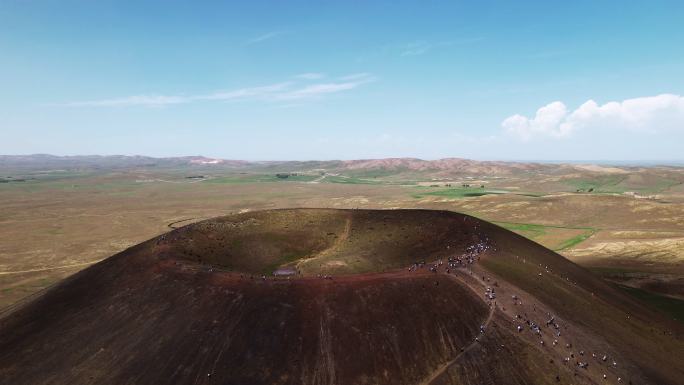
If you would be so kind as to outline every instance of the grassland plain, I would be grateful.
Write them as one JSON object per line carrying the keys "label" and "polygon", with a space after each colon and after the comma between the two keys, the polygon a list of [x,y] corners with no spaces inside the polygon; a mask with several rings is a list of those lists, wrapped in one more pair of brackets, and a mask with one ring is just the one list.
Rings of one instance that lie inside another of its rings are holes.
{"label": "grassland plain", "polygon": [[566,180],[565,183],[579,191],[599,193],[623,193],[630,191],[648,194],[661,193],[675,186],[681,184],[681,181],[664,177],[650,176],[646,177],[642,176],[624,175],[612,175],[608,176],[598,176],[591,178],[575,178]]}
{"label": "grassland plain", "polygon": [[546,246],[555,251],[562,251],[570,248],[586,240],[599,230],[595,228],[585,227],[569,227],[545,225],[525,223],[516,223],[495,221],[494,223],[509,230],[513,231]]}
{"label": "grassland plain", "polygon": [[411,195],[418,199],[431,196],[457,199],[466,198],[478,197],[487,195],[508,194],[536,197],[543,196],[539,194],[501,189],[488,189],[483,186],[481,187],[454,187],[446,189],[435,189],[428,187],[417,187],[418,191]]}
{"label": "grassland plain", "polygon": [[[427,174],[421,171],[356,170],[325,172],[319,170],[320,164],[313,163],[306,169],[269,165],[268,171],[220,170],[209,167],[146,168],[51,170],[2,170],[1,177],[25,180],[0,184],[0,307],[6,306],[47,287],[91,264],[133,245],[167,231],[174,221],[181,225],[221,215],[249,210],[294,207],[366,208],[425,208],[458,211],[497,223],[589,267],[618,268],[657,277],[664,286],[641,280],[630,280],[629,284],[673,297],[684,298],[684,263],[684,248],[678,246],[684,242],[684,194],[678,189],[684,176],[673,172],[636,170],[636,176],[619,174],[620,179],[574,174],[567,176],[526,174],[460,176]],[[576,193],[577,180],[596,181],[595,186],[619,185],[630,191],[659,191],[660,199],[639,199],[629,195],[599,192]],[[280,179],[275,175],[282,172],[297,174]],[[449,187],[463,184],[478,186],[471,188]]]}
{"label": "grassland plain", "polygon": [[684,322],[684,301],[679,299],[656,294],[648,291],[633,287],[622,285],[617,285],[629,294],[642,301],[650,304],[659,309],[670,316],[674,319]]}

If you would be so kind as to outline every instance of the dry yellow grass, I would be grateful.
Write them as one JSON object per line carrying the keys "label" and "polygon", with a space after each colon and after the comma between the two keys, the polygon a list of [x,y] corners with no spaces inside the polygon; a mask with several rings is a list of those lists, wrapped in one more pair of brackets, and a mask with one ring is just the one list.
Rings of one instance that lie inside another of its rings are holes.
{"label": "dry yellow grass", "polygon": [[[615,194],[590,194],[556,193],[540,196],[501,194],[453,199],[436,196],[416,196],[416,185],[379,184],[279,182],[213,183],[180,180],[172,183],[147,171],[145,175],[122,173],[71,178],[66,182],[62,180],[0,186],[0,307],[4,307],[30,294],[42,289],[92,263],[169,230],[169,224],[183,225],[197,220],[248,210],[295,207],[366,208],[424,208],[454,210],[477,216],[486,220],[548,226],[543,234],[523,234],[552,249],[559,249],[567,241],[582,234],[585,228],[596,229],[589,239],[560,252],[573,260],[594,267],[610,267],[616,265],[638,271],[661,272],[683,264],[684,205],[679,195],[671,194],[666,201],[651,201]],[[504,180],[498,183],[529,191],[533,183],[527,180]]]}

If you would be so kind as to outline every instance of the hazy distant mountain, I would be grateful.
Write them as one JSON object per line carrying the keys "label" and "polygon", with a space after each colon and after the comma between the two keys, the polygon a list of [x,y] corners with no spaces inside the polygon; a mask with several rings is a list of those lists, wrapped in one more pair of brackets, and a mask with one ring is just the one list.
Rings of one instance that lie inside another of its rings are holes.
{"label": "hazy distant mountain", "polygon": [[199,156],[157,158],[145,156],[139,156],[109,155],[105,156],[97,155],[59,156],[45,154],[34,154],[30,155],[0,155],[0,167],[15,168],[46,169],[62,168],[67,169],[98,169],[144,167],[168,167],[194,165],[221,165],[234,167],[247,165],[250,163],[245,161],[216,159]]}
{"label": "hazy distant mountain", "polygon": [[321,161],[254,161],[232,160],[194,156],[157,158],[148,156],[100,155],[59,156],[43,154],[31,155],[0,155],[0,168],[26,170],[52,170],[56,169],[75,170],[98,170],[132,168],[206,167],[218,169],[239,169],[269,172],[291,171],[304,172],[316,171],[358,173],[366,171],[381,171],[387,174],[414,173],[429,174],[439,177],[468,174],[487,175],[509,175],[523,173],[565,174],[574,172],[605,173],[622,173],[631,168],[623,166],[608,166],[581,164],[527,162],[481,161],[458,158],[447,158],[435,160],[426,160],[414,158],[395,158]]}

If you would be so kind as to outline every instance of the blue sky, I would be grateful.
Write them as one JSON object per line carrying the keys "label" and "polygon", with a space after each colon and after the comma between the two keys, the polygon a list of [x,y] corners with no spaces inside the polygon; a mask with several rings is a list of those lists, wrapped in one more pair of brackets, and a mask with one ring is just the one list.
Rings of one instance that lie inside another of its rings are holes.
{"label": "blue sky", "polygon": [[684,159],[684,1],[395,1],[391,2],[343,1],[300,2],[296,1],[17,1],[0,1],[0,154],[137,154],[157,156],[196,155],[236,159],[345,159],[391,157],[564,160],[603,160]]}

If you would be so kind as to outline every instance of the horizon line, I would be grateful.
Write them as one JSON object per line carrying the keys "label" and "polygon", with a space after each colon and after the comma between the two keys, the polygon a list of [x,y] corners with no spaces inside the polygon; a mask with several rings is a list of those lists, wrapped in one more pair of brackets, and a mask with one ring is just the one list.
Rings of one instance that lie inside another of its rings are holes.
{"label": "horizon line", "polygon": [[444,160],[451,160],[456,159],[483,162],[533,163],[561,164],[564,163],[574,164],[617,165],[627,166],[632,165],[641,165],[648,164],[652,166],[684,165],[684,159],[530,159],[510,158],[506,159],[486,158],[471,158],[455,156],[435,158],[423,158],[412,156],[365,157],[352,158],[308,159],[260,159],[238,158],[227,158],[202,155],[181,155],[159,156],[136,154],[78,154],[58,155],[50,153],[30,153],[28,154],[0,154],[0,157],[17,157],[48,156],[58,158],[95,157],[125,157],[132,158],[139,157],[157,159],[192,158],[203,158],[215,160],[230,161],[236,161],[256,163],[265,162],[309,162],[362,161],[385,160],[393,159],[398,160],[413,160],[429,162]]}

